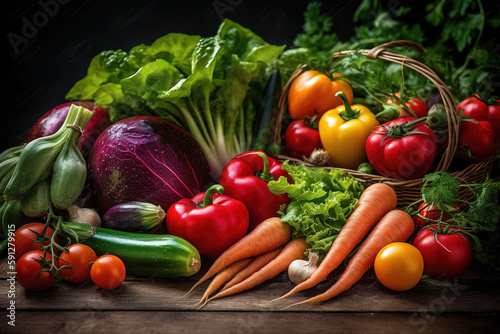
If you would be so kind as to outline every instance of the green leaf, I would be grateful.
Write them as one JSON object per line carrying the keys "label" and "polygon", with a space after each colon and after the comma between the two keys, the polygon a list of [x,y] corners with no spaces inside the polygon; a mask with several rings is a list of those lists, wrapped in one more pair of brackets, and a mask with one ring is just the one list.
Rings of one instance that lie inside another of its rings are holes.
{"label": "green leaf", "polygon": [[451,205],[456,203],[459,192],[459,183],[457,179],[450,174],[446,172],[439,171],[425,175],[423,179],[424,183],[422,187],[422,199],[430,204],[438,206],[439,209],[444,210],[446,209],[445,204]]}

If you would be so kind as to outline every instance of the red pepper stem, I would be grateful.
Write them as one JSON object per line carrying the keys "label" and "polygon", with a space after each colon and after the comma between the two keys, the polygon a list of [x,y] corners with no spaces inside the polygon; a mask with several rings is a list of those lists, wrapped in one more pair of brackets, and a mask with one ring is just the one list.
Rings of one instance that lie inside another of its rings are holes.
{"label": "red pepper stem", "polygon": [[341,98],[343,102],[344,106],[344,111],[343,111],[338,115],[346,122],[350,120],[355,119],[359,116],[360,111],[356,109],[354,111],[352,108],[344,92],[343,91],[339,91],[334,95]]}
{"label": "red pepper stem", "polygon": [[208,188],[204,195],[203,202],[199,203],[196,207],[205,207],[209,205],[213,204],[213,198],[215,194],[219,194],[220,195],[224,193],[224,189],[221,185],[217,184],[215,184]]}
{"label": "red pepper stem", "polygon": [[269,159],[268,161],[267,155],[263,152],[258,151],[256,152],[250,152],[246,154],[238,156],[241,157],[253,154],[257,155],[262,158],[263,162],[263,170],[259,173],[255,174],[264,181],[267,182],[271,181],[272,176],[270,172]]}

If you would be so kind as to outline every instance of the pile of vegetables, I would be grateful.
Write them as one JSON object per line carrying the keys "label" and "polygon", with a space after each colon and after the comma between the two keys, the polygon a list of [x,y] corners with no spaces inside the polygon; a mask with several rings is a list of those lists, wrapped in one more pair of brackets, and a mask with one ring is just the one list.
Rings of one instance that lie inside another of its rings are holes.
{"label": "pile of vegetables", "polygon": [[[324,301],[347,291],[372,267],[381,284],[397,292],[412,289],[424,274],[440,279],[458,277],[475,264],[489,270],[499,270],[498,230],[500,181],[489,178],[480,184],[463,184],[447,172],[429,173],[447,144],[447,115],[428,83],[414,74],[355,53],[332,65],[332,51],[362,47],[402,38],[424,41],[420,27],[403,25],[404,7],[391,18],[385,11],[375,18],[373,31],[360,26],[355,39],[341,43],[331,29],[332,21],[320,11],[321,4],[312,2],[305,13],[305,30],[295,39],[293,47],[271,45],[250,30],[226,18],[213,37],[169,33],[149,45],[139,45],[129,50],[104,51],[93,58],[86,75],[67,92],[68,101],[46,112],[33,127],[25,143],[0,153],[1,222],[9,249],[8,261],[16,264],[18,283],[28,290],[41,291],[63,282],[74,284],[90,279],[101,289],[116,289],[129,276],[164,278],[192,276],[200,270],[202,259],[212,264],[190,291],[211,279],[199,302],[200,307],[212,300],[240,293],[286,272],[295,286],[277,301],[315,286],[338,268],[344,272],[328,290],[297,304]],[[442,73],[456,96],[460,120],[459,145],[456,156],[459,165],[496,158],[500,148],[500,101],[462,83],[464,76],[480,78],[487,65],[470,70],[469,65],[487,60],[470,54],[455,74]],[[398,195],[387,183],[365,185],[348,173],[352,169],[404,180],[423,177],[422,198],[403,208],[397,207]],[[289,85],[282,146],[270,145],[281,89],[294,70],[304,63],[308,67]],[[469,45],[467,32],[455,32],[450,22],[443,25],[444,41],[455,40],[461,53]],[[443,1],[427,5],[429,23],[440,26]],[[455,59],[429,59],[430,48],[418,60],[456,70]],[[379,5],[379,1],[363,1],[355,16],[359,21],[366,17],[369,4]],[[294,160],[274,159],[278,153],[289,154]],[[463,200],[458,194],[467,190],[473,199]],[[463,16],[457,9],[450,21]],[[480,1],[478,19],[484,16]],[[320,167],[306,167],[304,160]],[[343,169],[323,169],[327,165]]]}

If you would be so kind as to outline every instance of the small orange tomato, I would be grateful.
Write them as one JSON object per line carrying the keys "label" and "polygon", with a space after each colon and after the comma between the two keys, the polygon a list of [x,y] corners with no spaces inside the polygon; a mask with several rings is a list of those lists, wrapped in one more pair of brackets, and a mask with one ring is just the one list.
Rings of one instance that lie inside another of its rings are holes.
{"label": "small orange tomato", "polygon": [[417,248],[409,243],[401,242],[395,242],[387,245],[378,252],[374,264],[374,270],[379,281],[386,287],[395,291],[405,291],[414,287],[420,280],[423,273],[424,265],[423,257]]}
{"label": "small orange tomato", "polygon": [[288,94],[288,111],[292,119],[295,120],[307,118],[312,118],[316,113],[318,119],[328,110],[335,108],[343,103],[341,99],[334,94],[343,90],[350,104],[353,98],[353,92],[351,87],[346,78],[337,73],[333,73],[330,77],[316,70],[307,70],[292,81]]}

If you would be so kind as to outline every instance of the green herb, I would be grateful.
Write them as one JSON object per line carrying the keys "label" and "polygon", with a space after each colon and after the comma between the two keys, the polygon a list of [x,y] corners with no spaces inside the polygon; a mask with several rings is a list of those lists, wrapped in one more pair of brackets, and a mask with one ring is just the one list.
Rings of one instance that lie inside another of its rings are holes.
{"label": "green herb", "polygon": [[354,209],[364,188],[362,184],[349,175],[339,170],[326,170],[322,168],[308,168],[301,164],[295,165],[285,161],[282,165],[282,169],[288,173],[294,182],[290,184],[285,177],[281,177],[276,181],[269,182],[268,187],[275,195],[286,193],[291,200],[289,204],[281,209],[281,219],[292,227],[293,237],[305,236],[308,243],[311,247],[308,251],[317,253],[321,260],[325,256],[347,219]]}
{"label": "green herb", "polygon": [[[379,0],[363,0],[355,12],[353,18],[356,23],[354,35],[347,41],[340,41],[334,31],[340,29],[326,14],[321,12],[319,3],[310,3],[305,12],[303,32],[298,34],[293,48],[286,50],[278,60],[277,65],[285,76],[289,75],[300,65],[304,64],[320,70],[338,71],[350,79],[355,86],[355,96],[366,95],[374,86],[389,93],[405,84],[403,88],[421,98],[427,98],[436,88],[424,77],[412,70],[402,70],[400,66],[381,61],[362,67],[373,76],[364,77],[365,72],[355,72],[356,65],[345,68],[347,60],[330,64],[334,51],[368,49],[387,42],[398,40],[411,40],[425,47],[425,52],[419,56],[415,51],[402,48],[392,48],[391,52],[401,53],[420,61],[435,71],[446,84],[458,102],[477,93],[488,96],[495,95],[496,85],[500,76],[500,58],[496,56],[500,50],[500,46],[491,32],[500,26],[500,14],[485,10],[480,0],[459,0],[455,1],[435,0],[426,5],[423,15],[414,8],[402,6],[393,8]],[[352,63],[359,62],[362,57],[353,55],[346,58],[353,58]],[[372,83],[377,82],[379,87]]]}
{"label": "green herb", "polygon": [[[437,206],[439,210],[449,213],[451,218],[444,221],[440,219],[431,222],[451,227],[457,227],[473,239],[475,257],[484,268],[500,270],[500,231],[498,227],[500,220],[500,181],[494,181],[488,178],[484,182],[475,184],[464,184],[447,172],[440,171],[428,174],[423,178],[424,183],[422,187],[422,199],[406,207],[405,210],[414,216],[419,212],[412,210],[414,206],[424,202]],[[464,191],[468,191],[473,197],[469,200],[463,200],[460,196]],[[458,210],[451,205],[456,204],[462,209]]]}

